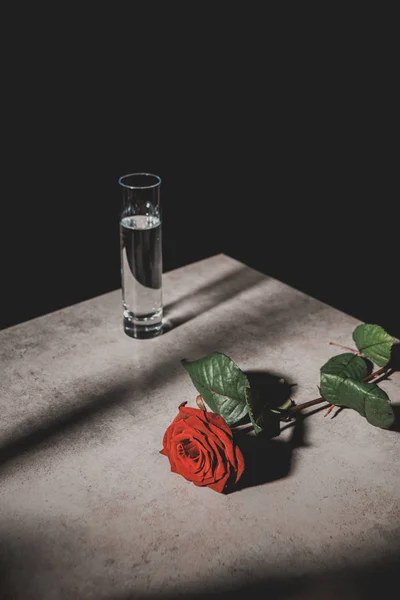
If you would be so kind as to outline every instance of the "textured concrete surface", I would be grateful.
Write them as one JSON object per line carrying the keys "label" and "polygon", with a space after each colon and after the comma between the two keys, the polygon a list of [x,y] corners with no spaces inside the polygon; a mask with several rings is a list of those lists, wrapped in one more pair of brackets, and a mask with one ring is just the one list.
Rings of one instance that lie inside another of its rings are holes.
{"label": "textured concrete surface", "polygon": [[[172,598],[182,594],[206,597],[208,592],[232,599],[235,588],[246,593],[268,591],[271,597],[336,597],[370,597],[359,592],[359,585],[369,586],[369,577],[376,564],[377,578],[388,578],[378,565],[395,563],[399,555],[400,432],[375,429],[354,411],[344,411],[333,419],[324,419],[322,411],[304,419],[301,440],[291,444],[294,428],[288,425],[280,436],[259,450],[259,461],[268,464],[257,484],[226,496],[198,488],[169,471],[168,459],[159,454],[163,433],[177,412],[178,403],[186,400],[194,407],[196,393],[179,359],[194,359],[217,349],[230,355],[243,369],[275,373],[297,383],[293,396],[298,403],[318,396],[319,367],[338,350],[327,344],[331,340],[349,346],[356,320],[247,267],[222,254],[167,274],[164,280],[165,302],[172,329],[156,340],[132,340],[123,333],[120,295],[117,291],[0,332],[0,599],[83,599]],[[381,385],[400,404],[400,373]]]}

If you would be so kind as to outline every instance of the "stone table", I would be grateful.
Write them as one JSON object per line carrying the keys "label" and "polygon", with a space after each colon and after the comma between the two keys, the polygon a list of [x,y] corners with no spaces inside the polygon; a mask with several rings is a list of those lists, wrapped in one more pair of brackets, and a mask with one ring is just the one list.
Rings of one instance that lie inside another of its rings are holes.
{"label": "stone table", "polygon": [[[196,392],[186,371],[179,365],[182,358],[195,359],[217,350],[230,355],[243,370],[278,374],[297,384],[292,398],[299,403],[318,396],[319,367],[337,351],[328,341],[349,345],[357,320],[221,254],[166,274],[164,282],[166,312],[172,328],[156,340],[134,340],[123,334],[120,290],[0,331],[0,598],[53,600],[58,599],[199,598],[273,597],[308,598],[363,598],[392,584],[400,549],[400,433],[376,429],[354,411],[343,411],[334,419],[323,417],[321,410],[303,420],[300,435],[295,424],[283,424],[281,435],[260,448],[259,464],[269,465],[255,484],[227,496],[197,487],[170,471],[168,459],[159,454],[163,434],[183,400],[195,407]],[[382,384],[394,403],[400,403],[400,373]]]}

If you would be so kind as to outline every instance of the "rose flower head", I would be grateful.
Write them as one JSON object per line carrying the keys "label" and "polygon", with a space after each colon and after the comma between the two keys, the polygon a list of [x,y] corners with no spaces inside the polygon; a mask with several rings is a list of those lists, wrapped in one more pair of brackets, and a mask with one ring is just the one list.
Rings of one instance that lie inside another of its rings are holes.
{"label": "rose flower head", "polygon": [[232,431],[220,415],[193,408],[186,407],[185,401],[179,407],[179,413],[164,434],[162,454],[168,457],[171,467],[171,471],[179,474],[197,486],[205,486],[221,493],[230,489],[240,478],[244,470],[244,459],[241,451],[234,441]]}

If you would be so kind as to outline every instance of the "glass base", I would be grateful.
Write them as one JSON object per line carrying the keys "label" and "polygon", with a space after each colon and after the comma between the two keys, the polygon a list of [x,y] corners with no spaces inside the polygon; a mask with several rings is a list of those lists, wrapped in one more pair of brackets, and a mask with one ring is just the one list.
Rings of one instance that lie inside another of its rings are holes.
{"label": "glass base", "polygon": [[163,333],[163,325],[161,317],[162,313],[141,318],[134,317],[132,313],[125,311],[123,321],[124,332],[130,337],[138,339],[150,339],[158,336]]}

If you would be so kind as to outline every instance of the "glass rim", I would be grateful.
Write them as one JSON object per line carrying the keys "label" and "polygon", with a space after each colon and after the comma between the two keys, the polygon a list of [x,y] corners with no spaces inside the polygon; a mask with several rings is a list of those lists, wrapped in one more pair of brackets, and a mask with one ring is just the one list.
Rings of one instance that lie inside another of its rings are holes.
{"label": "glass rim", "polygon": [[[132,173],[124,175],[118,178],[118,182],[121,186],[125,188],[134,190],[135,189],[149,189],[154,188],[158,186],[162,183],[162,178],[157,175],[151,173],[143,172],[135,172],[137,173]],[[125,179],[132,177],[138,177],[136,176],[153,177],[156,181],[155,183],[147,185],[130,185],[124,182]]]}

